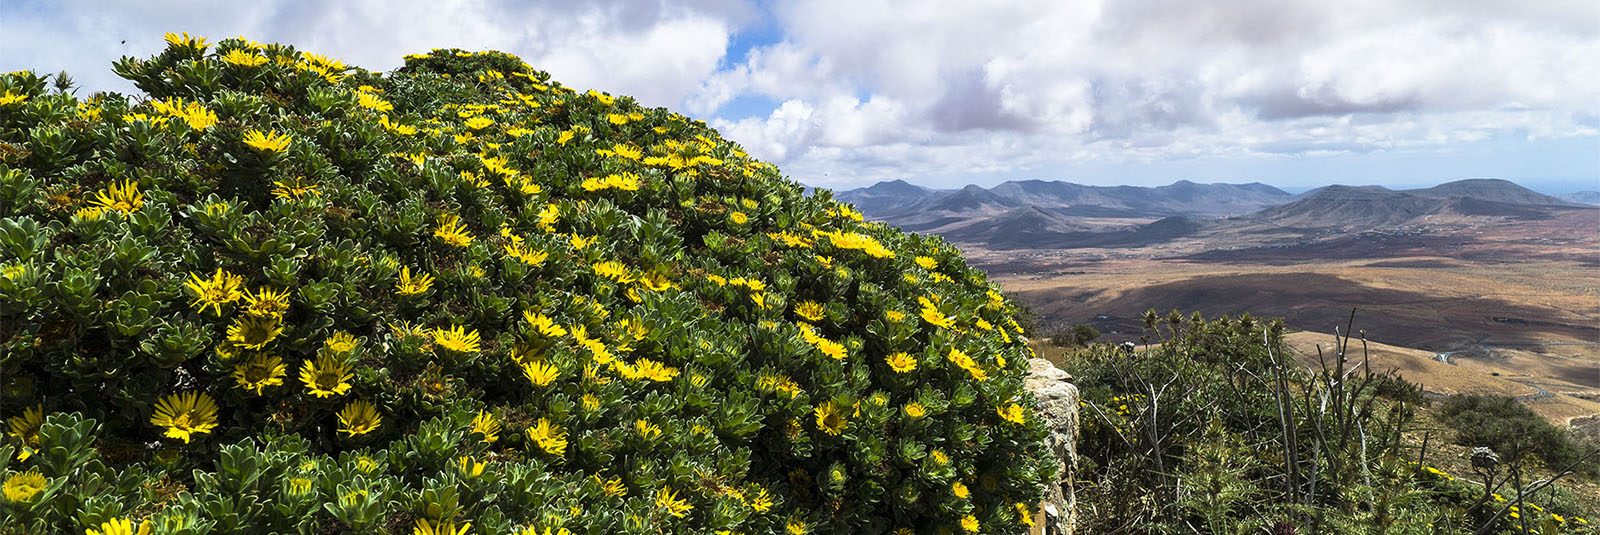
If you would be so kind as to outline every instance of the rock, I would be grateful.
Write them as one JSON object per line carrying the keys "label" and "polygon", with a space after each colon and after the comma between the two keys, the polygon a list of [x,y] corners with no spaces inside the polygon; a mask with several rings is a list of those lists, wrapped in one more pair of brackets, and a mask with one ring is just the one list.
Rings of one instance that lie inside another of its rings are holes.
{"label": "rock", "polygon": [[1053,362],[1040,358],[1032,358],[1025,386],[1036,397],[1039,416],[1045,421],[1050,434],[1045,440],[1058,459],[1059,481],[1047,489],[1044,500],[1037,509],[1035,526],[1030,533],[1034,535],[1063,535],[1073,533],[1075,522],[1075,500],[1074,491],[1076,446],[1079,412],[1079,391],[1071,382],[1071,375],[1055,366]]}

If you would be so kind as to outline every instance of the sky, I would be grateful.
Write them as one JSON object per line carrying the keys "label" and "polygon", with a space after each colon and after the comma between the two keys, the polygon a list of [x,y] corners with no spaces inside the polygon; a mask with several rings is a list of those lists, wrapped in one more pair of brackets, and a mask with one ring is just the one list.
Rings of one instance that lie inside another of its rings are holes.
{"label": "sky", "polygon": [[1160,185],[1183,179],[1201,182],[1263,182],[1294,191],[1333,183],[1425,186],[1462,178],[1502,177],[1550,194],[1600,188],[1600,2],[1589,0],[1247,0],[1219,2],[1184,0],[893,1],[873,0],[758,1],[266,0],[211,2],[184,0],[6,0],[0,3],[0,70],[67,71],[86,90],[137,91],[109,70],[118,57],[155,55],[166,31],[287,43],[372,70],[396,69],[405,54],[452,47],[513,53],[572,88],[621,94],[708,122],[726,137],[806,185],[846,190],[896,178],[939,189],[1020,179],[1064,180],[1097,185]]}

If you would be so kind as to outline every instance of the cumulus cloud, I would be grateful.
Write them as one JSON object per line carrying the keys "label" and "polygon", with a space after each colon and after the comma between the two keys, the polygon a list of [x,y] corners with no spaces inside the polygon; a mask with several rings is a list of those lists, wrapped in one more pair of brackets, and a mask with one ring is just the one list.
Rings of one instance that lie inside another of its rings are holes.
{"label": "cumulus cloud", "polygon": [[[811,135],[796,136],[784,128],[763,128],[753,119],[725,125],[745,135],[756,154],[777,160],[803,179],[835,185],[956,170],[1013,169],[1081,158],[1131,160],[1226,155],[1241,157],[1367,151],[1481,139],[1498,131],[1551,136],[1592,135],[1600,84],[1600,65],[1588,59],[1600,52],[1600,6],[1591,2],[1431,1],[1284,2],[1272,0],[1219,3],[1155,0],[1028,2],[894,2],[882,0],[829,1],[783,4],[774,10],[787,32],[784,41],[754,50],[737,65],[713,76],[690,100],[708,111],[742,94],[759,94],[815,109]],[[801,174],[855,158],[906,158],[899,167],[837,168],[827,177]],[[893,107],[895,114],[876,114],[825,104],[864,94]],[[792,121],[776,112],[767,121]]]}
{"label": "cumulus cloud", "polygon": [[[844,186],[891,178],[947,177],[960,182],[1047,172],[1080,163],[1176,161],[1188,158],[1282,159],[1285,155],[1366,154],[1510,137],[1535,140],[1596,136],[1600,109],[1600,5],[1591,1],[1447,0],[1373,0],[1196,2],[1185,0],[822,0],[757,3],[746,0],[607,0],[588,2],[489,0],[268,0],[219,6],[199,1],[18,0],[1,4],[0,69],[68,70],[89,88],[132,89],[109,73],[110,59],[155,53],[165,31],[191,31],[217,38],[240,34],[262,41],[287,42],[373,69],[393,69],[404,54],[440,47],[506,50],[572,86],[633,95],[646,105],[668,107],[706,120],[759,157],[779,163],[792,177],[817,185]],[[773,104],[751,114],[750,102]]]}
{"label": "cumulus cloud", "polygon": [[108,64],[117,57],[151,55],[161,50],[163,33],[184,31],[219,39],[239,34],[263,42],[285,42],[377,71],[399,67],[403,55],[437,48],[494,49],[517,54],[568,85],[633,95],[646,105],[675,107],[715,71],[727,49],[731,32],[757,15],[753,8],[733,0],[665,1],[527,2],[507,0],[357,0],[333,2],[318,0],[284,0],[217,4],[194,0],[159,0],[144,2],[109,0],[73,0],[58,2],[24,0],[4,3],[0,10],[7,32],[0,33],[1,69],[67,70],[87,88],[132,91],[132,86],[111,74]]}

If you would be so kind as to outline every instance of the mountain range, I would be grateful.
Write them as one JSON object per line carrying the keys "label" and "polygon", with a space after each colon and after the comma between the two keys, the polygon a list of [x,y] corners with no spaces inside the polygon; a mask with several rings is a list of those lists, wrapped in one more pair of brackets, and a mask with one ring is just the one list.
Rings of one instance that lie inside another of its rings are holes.
{"label": "mountain range", "polygon": [[1187,181],[1156,187],[1118,186],[1089,186],[1067,182],[1032,180],[1006,182],[987,189],[973,184],[957,190],[933,190],[898,180],[834,194],[837,199],[854,204],[867,216],[908,230],[942,235],[954,242],[997,249],[1038,249],[1140,247],[1198,234],[1226,232],[1318,235],[1388,229],[1413,225],[1461,224],[1493,218],[1535,219],[1549,216],[1554,211],[1594,208],[1588,205],[1542,194],[1503,179],[1467,179],[1421,189],[1393,190],[1379,186],[1326,186],[1295,195],[1265,184],[1203,184]]}

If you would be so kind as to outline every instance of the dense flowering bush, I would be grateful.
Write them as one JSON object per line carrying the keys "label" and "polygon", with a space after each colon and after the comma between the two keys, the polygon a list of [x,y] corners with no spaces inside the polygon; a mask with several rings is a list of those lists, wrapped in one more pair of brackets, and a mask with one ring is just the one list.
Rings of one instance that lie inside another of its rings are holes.
{"label": "dense flowering bush", "polygon": [[98,95],[81,101],[28,71],[0,75],[0,372],[8,434],[0,448],[2,533],[562,533],[1016,533],[1025,530],[1052,464],[1022,381],[1029,353],[1009,303],[944,242],[871,223],[824,192],[811,195],[697,121],[593,91],[575,93],[508,54],[442,50],[410,57],[395,73],[372,73],[283,45],[168,35],[169,48],[150,60],[122,59],[114,68],[149,96]]}

